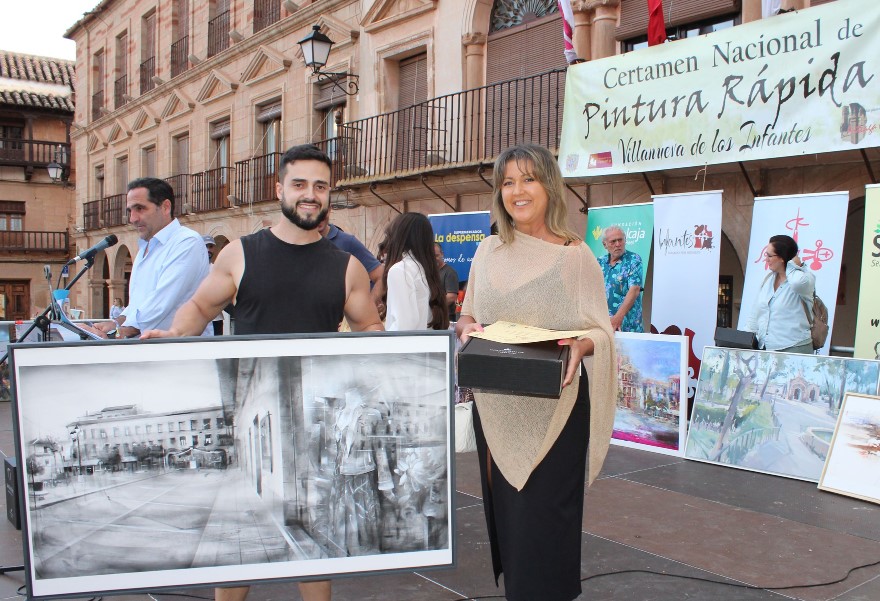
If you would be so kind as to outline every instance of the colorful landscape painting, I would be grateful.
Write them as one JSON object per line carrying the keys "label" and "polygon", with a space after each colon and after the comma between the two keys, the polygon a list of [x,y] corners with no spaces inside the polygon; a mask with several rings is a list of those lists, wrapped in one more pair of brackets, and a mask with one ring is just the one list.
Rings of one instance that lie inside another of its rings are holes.
{"label": "colorful landscape painting", "polygon": [[674,455],[681,455],[686,434],[686,407],[681,407],[681,383],[687,379],[687,337],[681,336],[615,332],[618,363],[618,394],[612,442],[624,446],[629,446]]}
{"label": "colorful landscape painting", "polygon": [[845,396],[838,422],[819,485],[820,489],[880,504],[880,397],[850,393]]}
{"label": "colorful landscape painting", "polygon": [[819,481],[845,394],[851,392],[875,395],[880,377],[880,362],[836,357],[707,347],[704,352],[686,448],[686,458],[815,482]]}

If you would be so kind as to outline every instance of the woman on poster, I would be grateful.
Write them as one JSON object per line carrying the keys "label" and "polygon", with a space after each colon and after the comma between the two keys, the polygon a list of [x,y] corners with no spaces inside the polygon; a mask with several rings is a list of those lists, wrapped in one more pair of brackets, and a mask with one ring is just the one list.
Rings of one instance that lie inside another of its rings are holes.
{"label": "woman on poster", "polygon": [[[522,144],[502,152],[494,166],[492,212],[499,232],[480,243],[471,267],[468,287],[456,333],[463,341],[483,324],[502,320],[549,329],[588,331],[587,335],[558,342],[570,346],[570,358],[563,381],[564,387],[559,400],[507,394],[475,393],[474,426],[496,584],[503,572],[507,600],[569,601],[581,593],[581,538],[586,462],[589,442],[589,482],[594,479],[601,469],[612,432],[616,392],[616,358],[601,269],[589,248],[566,224],[567,212],[562,177],[554,156],[543,147]],[[588,378],[582,374],[582,359],[592,356]]]}

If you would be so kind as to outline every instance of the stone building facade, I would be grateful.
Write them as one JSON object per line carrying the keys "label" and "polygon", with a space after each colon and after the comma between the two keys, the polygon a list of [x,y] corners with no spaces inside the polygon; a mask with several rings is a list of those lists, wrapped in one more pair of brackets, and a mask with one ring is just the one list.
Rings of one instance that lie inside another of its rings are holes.
{"label": "stone building facade", "polygon": [[[403,0],[283,2],[276,0],[105,0],[66,33],[77,42],[78,100],[73,139],[81,170],[76,203],[77,245],[86,247],[113,231],[121,242],[101,256],[89,282],[79,291],[91,316],[105,314],[111,298],[124,295],[137,235],[125,224],[124,185],[130,179],[148,174],[170,179],[178,195],[177,211],[183,223],[224,243],[269,225],[280,216],[273,186],[280,152],[294,143],[314,142],[325,148],[334,160],[333,221],[375,250],[386,226],[400,210],[430,213],[483,210],[490,206],[491,162],[500,150],[514,142],[529,141],[558,149],[566,67],[556,0]],[[873,182],[877,151],[866,151],[735,164],[568,182],[570,224],[583,231],[588,207],[649,201],[652,194],[723,189],[722,275],[732,276],[734,314],[740,300],[754,196],[848,190],[852,196],[849,238],[855,241],[844,252],[846,300],[837,315],[832,344],[852,344],[858,283],[857,244],[863,213],[864,184]],[[576,0],[574,45],[581,59],[593,60],[642,47],[648,22],[643,0]],[[678,36],[704,33],[761,18],[761,0],[680,0],[667,17],[668,30]],[[325,71],[358,76],[321,79],[305,67],[298,43],[316,26],[335,42]],[[823,0],[782,0],[783,8],[806,8]]]}
{"label": "stone building facade", "polygon": [[[75,180],[71,152],[70,127],[74,111],[74,62],[8,52],[0,50],[0,320],[26,319],[43,310],[49,304],[49,288],[44,277],[44,266],[48,265],[53,275],[52,284],[56,285],[61,268],[69,256],[70,244],[69,232],[75,224],[73,184]],[[49,177],[48,166],[54,162],[59,165],[61,178],[55,183]]]}

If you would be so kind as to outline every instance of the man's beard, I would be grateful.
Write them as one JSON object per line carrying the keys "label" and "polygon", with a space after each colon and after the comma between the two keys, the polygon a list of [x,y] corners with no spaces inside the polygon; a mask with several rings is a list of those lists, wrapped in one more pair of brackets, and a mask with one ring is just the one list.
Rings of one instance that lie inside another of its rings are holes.
{"label": "man's beard", "polygon": [[288,205],[283,199],[281,205],[282,214],[292,223],[301,229],[308,231],[315,230],[328,214],[329,210],[329,206],[323,209],[313,218],[304,217],[299,215],[296,210],[296,205],[292,206]]}

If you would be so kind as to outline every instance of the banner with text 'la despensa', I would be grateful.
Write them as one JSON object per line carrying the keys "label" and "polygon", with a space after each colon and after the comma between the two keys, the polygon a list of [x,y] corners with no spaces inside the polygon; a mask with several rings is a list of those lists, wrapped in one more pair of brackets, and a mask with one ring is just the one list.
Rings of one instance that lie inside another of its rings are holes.
{"label": "banner with text 'la despensa'", "polygon": [[572,66],[567,71],[563,125],[558,162],[565,178],[648,171],[880,146],[880,3],[875,0],[840,0],[834,2],[636,51]]}

